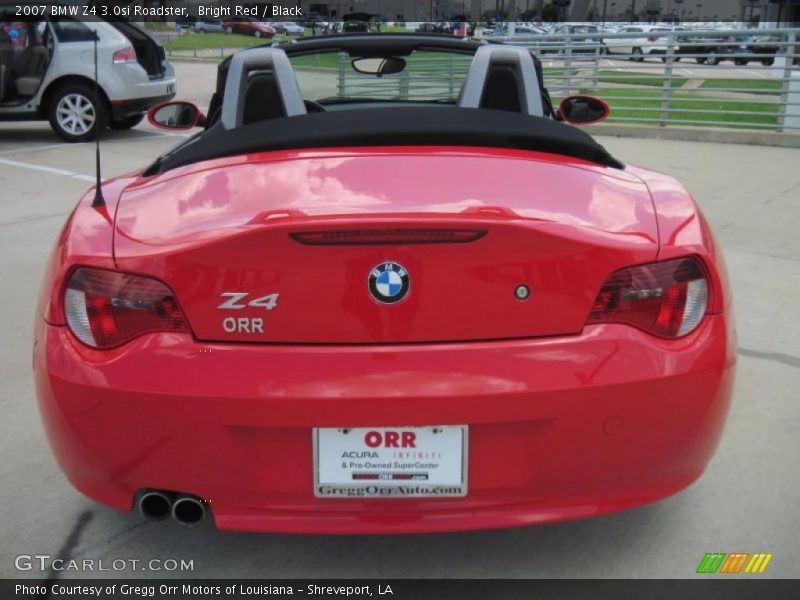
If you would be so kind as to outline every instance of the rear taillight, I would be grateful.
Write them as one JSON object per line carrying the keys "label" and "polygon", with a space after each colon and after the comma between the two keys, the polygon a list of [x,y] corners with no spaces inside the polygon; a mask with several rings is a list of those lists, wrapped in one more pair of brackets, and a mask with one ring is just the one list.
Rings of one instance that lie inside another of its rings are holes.
{"label": "rear taillight", "polygon": [[646,39],[648,39],[648,42],[655,42],[659,39],[658,38],[657,36],[650,36]]}
{"label": "rear taillight", "polygon": [[693,258],[683,258],[622,269],[612,274],[606,281],[596,299],[589,316],[588,323],[622,323],[631,325],[658,336],[673,338],[688,334],[698,326],[706,313],[710,294],[708,279],[700,262]]}
{"label": "rear taillight", "polygon": [[142,334],[160,331],[189,332],[189,326],[171,291],[165,284],[150,278],[111,271],[79,267],[70,277],[64,297],[64,308],[69,328],[78,339],[93,348],[109,348],[118,346]]}
{"label": "rear taillight", "polygon": [[113,63],[118,64],[136,62],[137,60],[135,51],[133,47],[129,47],[121,50],[117,51],[113,54]]}

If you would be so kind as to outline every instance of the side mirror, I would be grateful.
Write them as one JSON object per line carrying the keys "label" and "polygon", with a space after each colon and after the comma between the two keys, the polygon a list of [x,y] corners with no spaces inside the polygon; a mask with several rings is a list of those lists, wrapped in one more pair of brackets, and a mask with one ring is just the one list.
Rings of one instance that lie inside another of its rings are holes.
{"label": "side mirror", "polygon": [[182,101],[169,101],[152,107],[148,112],[148,121],[153,125],[162,129],[175,130],[186,130],[203,124],[205,120],[205,116],[196,105],[190,102]]}
{"label": "side mirror", "polygon": [[397,74],[405,69],[406,62],[403,58],[395,57],[387,57],[371,58],[367,57],[354,59],[351,64],[355,71],[362,74],[376,75],[378,77],[385,75]]}
{"label": "side mirror", "polygon": [[581,124],[583,125],[597,123],[607,119],[611,112],[608,104],[604,101],[594,97],[588,96],[570,96],[563,99],[559,106],[557,113],[558,119],[572,124]]}

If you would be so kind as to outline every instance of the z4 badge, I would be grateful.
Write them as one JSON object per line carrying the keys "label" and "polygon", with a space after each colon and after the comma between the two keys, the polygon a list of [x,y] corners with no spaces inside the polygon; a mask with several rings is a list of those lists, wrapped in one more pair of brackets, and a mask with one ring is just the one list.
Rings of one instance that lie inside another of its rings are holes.
{"label": "z4 badge", "polygon": [[[221,296],[227,299],[219,305],[217,309],[230,310],[242,310],[248,308],[258,308],[270,311],[276,309],[279,297],[279,293],[274,293],[248,300],[250,294],[246,292],[223,292]],[[222,327],[226,333],[246,333],[251,334],[264,333],[263,317],[225,317],[222,322]]]}

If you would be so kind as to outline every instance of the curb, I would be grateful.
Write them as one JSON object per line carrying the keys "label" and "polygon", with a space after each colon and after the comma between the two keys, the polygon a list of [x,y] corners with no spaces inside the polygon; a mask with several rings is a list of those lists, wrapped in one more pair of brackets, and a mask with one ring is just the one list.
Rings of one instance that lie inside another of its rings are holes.
{"label": "curb", "polygon": [[783,133],[768,131],[760,131],[714,128],[665,127],[641,125],[598,124],[580,128],[592,135],[618,137],[625,137],[645,139],[658,139],[680,141],[712,143],[721,143],[788,148],[800,148],[800,134],[794,133]]}
{"label": "curb", "polygon": [[207,63],[218,63],[227,58],[227,56],[223,57],[209,57],[177,56],[173,55],[171,56],[167,56],[167,60],[171,62],[184,62]]}

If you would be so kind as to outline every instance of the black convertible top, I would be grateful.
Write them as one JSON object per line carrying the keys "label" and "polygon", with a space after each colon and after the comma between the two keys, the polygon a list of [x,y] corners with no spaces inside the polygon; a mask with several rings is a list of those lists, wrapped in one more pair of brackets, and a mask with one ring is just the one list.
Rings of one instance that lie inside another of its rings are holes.
{"label": "black convertible top", "polygon": [[[394,33],[349,33],[341,35],[332,35],[297,38],[281,44],[273,44],[272,46],[284,50],[288,56],[296,56],[335,49],[345,52],[352,56],[369,57],[377,57],[389,55],[398,56],[409,56],[413,51],[428,50],[447,51],[457,53],[474,54],[477,49],[489,42],[463,39],[449,35],[426,33],[400,34]],[[261,47],[270,46],[266,44]]]}
{"label": "black convertible top", "polygon": [[149,175],[200,161],[248,153],[289,149],[377,146],[465,146],[503,148],[539,151],[572,157],[615,168],[624,167],[589,135],[576,127],[548,119],[506,111],[445,106],[415,107],[389,107],[322,112],[257,122],[226,131],[218,122],[202,134],[163,156],[144,173]]}

